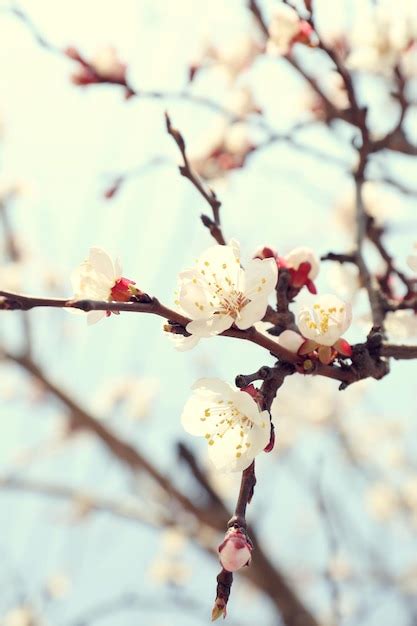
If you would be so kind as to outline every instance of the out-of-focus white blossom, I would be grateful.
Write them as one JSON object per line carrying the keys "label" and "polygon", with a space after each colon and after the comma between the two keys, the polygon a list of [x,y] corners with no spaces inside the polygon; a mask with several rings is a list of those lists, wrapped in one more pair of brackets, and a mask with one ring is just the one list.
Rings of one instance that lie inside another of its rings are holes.
{"label": "out-of-focus white blossom", "polygon": [[62,573],[57,573],[48,578],[45,587],[46,591],[49,596],[54,599],[61,599],[68,595],[71,589],[71,582],[69,578],[66,574]]}
{"label": "out-of-focus white blossom", "polygon": [[300,19],[296,11],[288,5],[280,4],[275,7],[271,21],[268,28],[269,34],[269,39],[267,45],[268,52],[272,54],[284,55],[290,52],[292,45],[297,42],[308,44],[310,42],[310,38],[313,31],[312,27],[305,21]]}
{"label": "out-of-focus white blossom", "polygon": [[171,585],[180,586],[185,584],[191,575],[191,567],[183,560],[183,554],[186,547],[186,538],[183,532],[176,527],[172,527],[165,530],[161,535],[161,546],[159,552],[149,568],[149,575],[156,583]]}
{"label": "out-of-focus white blossom", "polygon": [[266,311],[269,295],[275,288],[278,272],[275,261],[268,259],[263,260],[253,259],[248,262],[244,271],[240,266],[240,245],[233,239],[229,245],[215,245],[206,250],[198,259],[195,268],[184,271],[179,276],[179,287],[177,304],[192,321],[187,324],[186,330],[194,336],[201,337],[209,337],[223,332],[234,324],[241,329],[246,329],[262,319]]}
{"label": "out-of-focus white blossom", "polygon": [[415,253],[414,251],[411,255],[410,254],[407,258],[407,263],[410,268],[411,269],[415,272],[417,272],[417,242],[414,246]]}
{"label": "out-of-focus white blossom", "polygon": [[342,581],[346,580],[351,577],[352,573],[352,566],[348,559],[344,555],[340,554],[336,554],[331,557],[328,566],[328,571],[332,578],[337,581]]}
{"label": "out-of-focus white blossom", "polygon": [[14,608],[7,612],[2,621],[2,626],[40,626],[40,622],[36,618],[35,614],[31,608],[26,606],[23,606]]}
{"label": "out-of-focus white blossom", "polygon": [[117,80],[124,81],[126,70],[126,65],[121,62],[114,47],[110,46],[106,46],[97,52],[93,57],[91,61],[91,64],[95,71],[103,78],[111,80]]}
{"label": "out-of-focus white blossom", "polygon": [[196,74],[205,68],[213,68],[230,83],[234,83],[239,76],[246,70],[249,69],[256,58],[263,51],[263,46],[257,41],[253,37],[250,33],[241,33],[238,35],[229,37],[224,39],[221,44],[217,46],[210,44],[195,58],[191,64],[189,74],[190,80],[194,80]]}
{"label": "out-of-focus white blossom", "polygon": [[228,127],[224,136],[224,147],[227,152],[238,155],[247,153],[253,145],[250,139],[248,131],[248,126],[242,122],[238,122]]}
{"label": "out-of-focus white blossom", "polygon": [[23,271],[24,267],[22,263],[18,262],[12,262],[0,266],[0,289],[4,291],[8,291],[15,292],[20,291],[22,282]]}
{"label": "out-of-focus white blossom", "polygon": [[[366,181],[362,187],[362,192],[363,202],[366,213],[374,219],[377,226],[383,226],[387,220],[393,216],[397,219],[403,214],[403,206],[398,196],[386,187],[374,181]],[[355,191],[353,187],[350,187],[349,191],[344,194],[337,203],[335,207],[335,215],[337,224],[350,234],[355,232],[356,214],[356,206]]]}
{"label": "out-of-focus white blossom", "polygon": [[417,333],[417,316],[413,311],[403,310],[397,310],[399,311],[388,312],[385,319],[385,329],[388,336],[391,340],[399,341],[414,337]]}
{"label": "out-of-focus white blossom", "polygon": [[354,24],[350,32],[351,51],[347,60],[348,68],[390,75],[395,67],[400,63],[402,56],[417,39],[417,4],[412,0],[381,0],[373,4],[364,1],[357,3],[356,7]]}
{"label": "out-of-focus white blossom", "polygon": [[411,509],[417,514],[417,476],[413,476],[406,479],[405,483],[401,487],[401,495],[403,499],[407,506]]}
{"label": "out-of-focus white blossom", "polygon": [[268,444],[270,440],[270,423],[268,411],[261,411],[257,403],[249,394],[234,387],[218,379],[201,379],[192,386],[193,393],[184,408],[181,418],[182,424],[186,431],[194,435],[203,437],[207,440],[209,457],[217,469],[221,471],[241,471],[247,468],[253,460]]}
{"label": "out-of-focus white blossom", "polygon": [[333,291],[347,302],[351,302],[354,300],[361,288],[358,269],[352,264],[329,263],[326,275],[329,284]]}
{"label": "out-of-focus white blossom", "polygon": [[388,483],[379,482],[370,487],[366,494],[366,504],[369,512],[375,519],[382,522],[390,520],[397,512],[399,504],[397,493]]}
{"label": "out-of-focus white blossom", "polygon": [[337,108],[342,110],[349,107],[349,100],[346,89],[342,76],[336,71],[327,71],[321,79],[320,85],[326,95],[334,105]]}
{"label": "out-of-focus white blossom", "polygon": [[246,86],[239,86],[231,90],[225,97],[224,104],[226,109],[236,116],[241,117],[245,117],[250,114],[259,112],[259,109],[255,102],[252,90]]}
{"label": "out-of-focus white blossom", "polygon": [[159,389],[159,382],[156,378],[132,376],[125,376],[111,381],[106,381],[106,384],[98,390],[93,400],[94,409],[99,415],[104,416],[110,415],[117,409],[122,409],[124,414],[129,418],[133,420],[139,420],[149,416],[154,402]]}
{"label": "out-of-focus white blossom", "polygon": [[224,39],[221,46],[218,47],[216,57],[219,63],[223,65],[230,75],[230,79],[235,79],[242,71],[250,67],[250,66],[261,51],[261,46],[253,38],[251,34],[247,33],[242,33],[238,36]]}

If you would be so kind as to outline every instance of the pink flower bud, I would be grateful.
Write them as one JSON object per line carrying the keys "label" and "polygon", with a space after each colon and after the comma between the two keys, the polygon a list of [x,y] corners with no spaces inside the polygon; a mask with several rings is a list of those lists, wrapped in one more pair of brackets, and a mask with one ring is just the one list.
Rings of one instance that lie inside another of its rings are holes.
{"label": "pink flower bud", "polygon": [[69,58],[73,60],[81,62],[83,60],[77,48],[73,47],[74,46],[69,46],[64,50],[64,54]]}
{"label": "pink flower bud", "polygon": [[131,286],[135,284],[135,282],[123,277],[116,282],[111,290],[111,300],[118,302],[125,302],[129,301],[133,294]]}
{"label": "pink flower bud", "polygon": [[253,548],[252,544],[244,530],[240,528],[231,527],[227,532],[223,542],[218,548],[221,564],[224,569],[229,572],[234,572],[250,564],[251,554]]}
{"label": "pink flower bud", "polygon": [[299,24],[299,29],[297,35],[293,38],[293,43],[301,43],[305,45],[311,45],[311,37],[314,31],[311,25],[305,20],[301,20]]}
{"label": "pink flower bud", "polygon": [[79,69],[71,76],[71,82],[78,86],[85,86],[99,82],[98,78],[92,69],[84,65],[80,65]]}
{"label": "pink flower bud", "polygon": [[262,259],[271,258],[278,260],[278,252],[272,248],[266,246],[262,248],[261,248],[255,253],[254,258]]}

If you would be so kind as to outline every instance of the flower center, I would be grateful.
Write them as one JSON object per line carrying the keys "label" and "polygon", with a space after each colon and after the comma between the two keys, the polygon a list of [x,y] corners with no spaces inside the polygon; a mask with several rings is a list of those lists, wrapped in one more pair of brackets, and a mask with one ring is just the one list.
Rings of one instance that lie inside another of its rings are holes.
{"label": "flower center", "polygon": [[313,317],[309,311],[306,316],[309,329],[316,330],[318,334],[326,334],[329,330],[330,324],[338,325],[340,322],[340,315],[344,312],[345,308],[340,306],[339,310],[335,307],[322,308],[318,303],[313,306]]}
{"label": "flower center", "polygon": [[238,410],[232,401],[219,400],[216,405],[208,406],[204,411],[204,416],[199,419],[204,422],[209,418],[216,417],[215,431],[206,433],[205,436],[210,446],[215,445],[217,439],[222,439],[226,432],[230,430],[236,430],[236,436],[238,440],[236,447],[236,458],[240,458],[243,452],[251,447],[251,442],[244,442],[244,437],[252,428],[254,424],[249,418]]}
{"label": "flower center", "polygon": [[219,303],[218,314],[224,315],[228,315],[235,320],[239,318],[241,310],[250,302],[243,293],[233,289],[233,290],[220,296],[219,297]]}

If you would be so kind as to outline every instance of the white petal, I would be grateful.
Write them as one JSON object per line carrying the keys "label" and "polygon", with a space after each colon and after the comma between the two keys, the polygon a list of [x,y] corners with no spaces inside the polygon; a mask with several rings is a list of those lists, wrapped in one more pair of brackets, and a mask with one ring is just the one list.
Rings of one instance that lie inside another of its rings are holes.
{"label": "white petal", "polygon": [[106,317],[106,312],[104,311],[91,311],[87,313],[87,323],[89,326],[94,324],[98,322],[105,317]]}
{"label": "white petal", "polygon": [[195,347],[198,343],[200,338],[195,335],[188,336],[184,336],[177,334],[168,332],[164,334],[166,334],[172,342],[176,350],[181,352],[183,351],[187,351]]}
{"label": "white petal", "polygon": [[219,405],[219,401],[226,403],[232,390],[230,386],[219,379],[200,379],[192,387],[193,393],[185,405],[183,411],[181,418],[181,422],[185,430],[193,435],[198,435],[202,436],[213,433],[216,429],[216,424],[219,418],[218,413],[214,413],[210,415],[210,409]]}
{"label": "white petal", "polygon": [[293,353],[297,353],[299,349],[304,342],[304,338],[298,333],[294,331],[290,330],[286,330],[281,333],[277,339],[278,343],[283,347]]}
{"label": "white petal", "polygon": [[212,284],[212,290],[216,289],[216,285],[228,291],[232,287],[243,289],[241,285],[244,274],[240,267],[239,259],[235,255],[235,249],[230,246],[217,245],[209,248],[199,257],[197,264],[197,269],[206,280]]}
{"label": "white petal", "polygon": [[122,276],[122,266],[119,258],[116,258],[114,265],[115,279],[116,281],[120,279]]}
{"label": "white petal", "polygon": [[234,319],[227,315],[216,315],[209,319],[200,319],[189,322],[186,327],[187,332],[197,336],[207,338],[219,334],[232,326]]}
{"label": "white petal", "polygon": [[112,260],[108,253],[104,249],[97,247],[91,247],[89,255],[89,261],[94,269],[97,273],[102,274],[109,280],[115,282],[116,278],[116,274],[114,265]]}
{"label": "white petal", "polygon": [[246,392],[242,391],[236,391],[234,394],[233,400],[236,407],[242,414],[246,416],[252,421],[257,423],[261,423],[260,416],[261,412],[258,405],[252,396]]}
{"label": "white petal", "polygon": [[231,386],[231,385],[218,378],[200,378],[192,385],[191,389],[197,391],[212,392],[210,393],[228,396],[237,390]]}
{"label": "white petal", "polygon": [[257,454],[261,452],[269,442],[270,438],[270,426],[269,419],[267,425],[263,428],[258,426],[254,426],[246,431],[243,437],[240,437],[240,429],[237,425],[233,430],[230,428],[224,433],[222,437],[215,437],[213,445],[209,445],[208,450],[208,456],[215,466],[220,471],[229,472],[242,471],[249,466]]}
{"label": "white petal", "polygon": [[235,256],[235,257],[238,261],[240,264],[240,243],[235,239],[231,239],[229,242],[229,247],[231,247]]}
{"label": "white petal", "polygon": [[268,305],[268,301],[265,297],[261,297],[254,300],[250,302],[243,308],[240,314],[240,318],[235,321],[236,326],[240,329],[245,330],[251,327],[255,323],[260,321],[264,316]]}
{"label": "white petal", "polygon": [[194,320],[205,319],[209,317],[212,313],[212,307],[209,305],[207,297],[207,292],[204,285],[200,281],[197,274],[189,274],[194,277],[180,280],[178,300],[180,306],[186,314]]}
{"label": "white petal", "polygon": [[407,258],[407,263],[410,268],[411,269],[415,272],[417,272],[417,255],[413,254],[415,255],[409,255]]}
{"label": "white petal", "polygon": [[276,261],[272,258],[268,258],[266,259],[253,259],[248,262],[245,272],[245,294],[250,300],[263,296],[265,299],[274,290],[277,282],[278,272]]}
{"label": "white petal", "polygon": [[110,293],[113,283],[106,278],[103,274],[98,274],[93,268],[89,261],[85,261],[71,274],[71,281],[74,293],[74,298],[80,299],[108,300],[110,297]]}

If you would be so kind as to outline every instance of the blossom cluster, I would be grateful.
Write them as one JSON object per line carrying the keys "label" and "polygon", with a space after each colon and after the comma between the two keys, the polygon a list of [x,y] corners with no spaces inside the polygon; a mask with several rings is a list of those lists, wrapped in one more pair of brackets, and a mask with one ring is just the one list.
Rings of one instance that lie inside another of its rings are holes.
{"label": "blossom cluster", "polygon": [[[299,246],[283,257],[270,247],[260,248],[249,261],[242,263],[239,243],[233,239],[226,245],[214,245],[203,252],[194,265],[179,274],[176,304],[180,313],[189,319],[184,329],[186,336],[168,332],[179,350],[191,349],[200,341],[223,333],[233,328],[244,331],[263,321],[267,311],[270,295],[277,292],[279,272],[286,272],[288,279],[288,295],[291,301],[304,287],[315,296],[311,306],[301,307],[297,320],[298,332],[288,328],[276,339],[277,343],[300,357],[300,364],[307,358],[329,365],[336,358],[351,357],[351,346],[342,336],[351,323],[351,306],[333,295],[318,296],[315,282],[319,272],[319,260],[311,249]],[[238,389],[218,379],[201,379],[193,387],[193,393],[184,408],[181,420],[186,432],[206,438],[209,457],[219,471],[241,471],[247,468],[261,451],[270,451],[274,443],[274,433],[269,413],[263,405],[262,394],[252,386]],[[120,263],[114,260],[101,248],[93,247],[90,251],[89,256],[71,276],[75,300],[89,299],[110,302],[135,301],[142,293],[132,280],[123,277]],[[112,311],[92,311],[87,314],[89,324],[97,322]]]}

